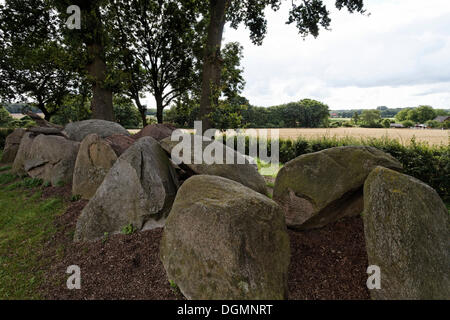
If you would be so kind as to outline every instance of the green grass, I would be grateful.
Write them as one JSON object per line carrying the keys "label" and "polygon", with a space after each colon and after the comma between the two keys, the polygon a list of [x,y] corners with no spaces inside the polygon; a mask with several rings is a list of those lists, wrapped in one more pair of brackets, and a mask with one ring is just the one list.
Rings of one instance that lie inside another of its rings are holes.
{"label": "green grass", "polygon": [[10,165],[6,166],[0,167],[0,172],[8,171],[12,169],[12,167],[13,166]]}
{"label": "green grass", "polygon": [[37,289],[44,280],[41,269],[45,262],[40,259],[40,254],[46,241],[56,232],[54,221],[55,216],[62,213],[65,205],[62,199],[52,199],[42,200],[40,186],[41,182],[36,179],[17,180],[14,184],[9,184],[18,178],[10,174],[0,174],[0,300],[11,299],[40,299]]}
{"label": "green grass", "polygon": [[258,158],[255,160],[257,161],[258,169],[259,173],[264,176],[276,177],[279,171],[282,167],[281,163],[279,166],[272,165],[263,161]]}

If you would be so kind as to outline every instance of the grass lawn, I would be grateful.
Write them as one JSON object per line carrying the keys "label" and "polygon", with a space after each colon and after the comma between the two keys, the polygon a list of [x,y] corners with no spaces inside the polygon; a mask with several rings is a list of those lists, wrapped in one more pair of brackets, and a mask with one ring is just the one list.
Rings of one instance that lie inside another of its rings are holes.
{"label": "grass lawn", "polygon": [[42,282],[42,267],[47,262],[40,260],[44,245],[56,231],[53,223],[55,216],[64,212],[65,204],[62,199],[51,198],[42,200],[42,181],[34,179],[19,179],[8,171],[8,167],[2,166],[0,171],[0,300],[9,299],[38,299],[37,290]]}

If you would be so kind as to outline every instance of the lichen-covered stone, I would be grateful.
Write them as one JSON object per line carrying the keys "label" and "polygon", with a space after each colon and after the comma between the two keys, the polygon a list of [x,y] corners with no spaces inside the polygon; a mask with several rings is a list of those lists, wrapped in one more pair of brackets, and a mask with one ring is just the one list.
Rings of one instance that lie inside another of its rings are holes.
{"label": "lichen-covered stone", "polygon": [[[213,163],[208,165],[204,160],[200,163],[195,163],[194,139],[191,135],[185,134],[182,139],[189,139],[191,145],[189,150],[190,152],[190,163],[182,163],[182,167],[191,171],[195,174],[214,175],[223,177],[240,183],[262,194],[267,195],[267,190],[265,181],[258,171],[254,164],[250,162],[249,158],[237,152],[223,144],[217,141],[205,140],[199,143],[200,147],[200,151],[204,154],[206,148],[212,150],[215,148],[222,149],[222,156],[223,154],[222,164]],[[172,160],[176,160],[182,162],[183,156],[183,151],[178,155],[173,156],[172,151],[180,142],[176,141],[171,141],[171,137],[161,140],[161,146],[172,156]],[[233,159],[233,164],[227,164],[227,159]]]}
{"label": "lichen-covered stone", "polygon": [[105,233],[119,233],[122,228],[131,224],[137,230],[141,230],[146,222],[156,224],[161,224],[169,212],[177,191],[176,187],[178,183],[173,169],[166,154],[155,140],[149,137],[144,137],[128,148],[126,152],[119,157],[88,204],[83,210],[77,222],[75,237],[75,241],[94,240],[103,237]]}
{"label": "lichen-covered stone", "polygon": [[68,140],[60,136],[42,135],[38,135],[32,142],[28,157],[24,164],[24,168],[26,172],[30,177],[42,179],[47,182],[51,182],[54,187],[61,183],[70,183],[72,182],[76,159],[80,144],[74,141]]}
{"label": "lichen-covered stone", "polygon": [[86,120],[67,124],[63,132],[70,140],[81,142],[87,135],[96,133],[100,138],[105,138],[113,135],[120,134],[128,136],[130,135],[128,131],[119,124],[118,123],[102,120],[95,119],[91,120]]}
{"label": "lichen-covered stone", "polygon": [[282,210],[277,204],[268,198],[236,182],[218,176],[198,175],[188,179],[180,188],[165,227],[161,245],[160,255],[169,279],[174,282],[188,299],[256,299],[285,299],[287,294],[287,276],[290,257],[289,239]]}
{"label": "lichen-covered stone", "polygon": [[6,163],[13,163],[15,159],[18,152],[21,141],[25,133],[25,129],[18,128],[20,129],[15,129],[11,134],[6,137],[4,150],[1,158],[1,162]]}
{"label": "lichen-covered stone", "polygon": [[372,299],[450,299],[450,223],[449,214],[444,204],[434,189],[422,182],[414,178],[379,166],[367,178],[364,188],[364,199],[365,207],[363,217],[367,252],[370,265],[378,265],[381,270],[381,290],[371,290]]}
{"label": "lichen-covered stone", "polygon": [[390,155],[372,147],[338,147],[324,150],[319,152],[303,155],[287,163],[279,172],[275,182],[273,199],[284,208],[288,227],[295,229],[302,230],[322,227],[345,216],[359,215],[363,210],[363,185],[366,178],[376,166],[382,166],[398,170],[402,167],[400,163]]}
{"label": "lichen-covered stone", "polygon": [[26,172],[24,168],[25,161],[29,159],[30,152],[31,150],[31,146],[35,137],[32,133],[26,132],[23,136],[20,142],[20,143],[12,168],[12,172],[16,174],[21,176],[26,175]]}
{"label": "lichen-covered stone", "polygon": [[109,170],[112,168],[118,157],[108,142],[102,139],[97,134],[90,134],[81,143],[75,165],[74,173],[73,177],[72,194],[79,195],[84,199],[91,199],[95,194],[99,186],[100,186]]}

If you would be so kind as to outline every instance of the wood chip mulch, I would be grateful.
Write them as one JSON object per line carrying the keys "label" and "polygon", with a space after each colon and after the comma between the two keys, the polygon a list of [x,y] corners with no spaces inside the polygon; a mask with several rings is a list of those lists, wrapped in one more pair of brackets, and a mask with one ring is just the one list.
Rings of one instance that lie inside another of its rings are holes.
{"label": "wood chip mulch", "polygon": [[[91,243],[72,243],[77,218],[88,201],[78,201],[70,204],[66,212],[56,219],[57,233],[45,246],[42,257],[49,264],[43,269],[45,280],[40,290],[42,298],[56,300],[74,300],[92,299],[111,300],[134,299],[166,300],[183,299],[180,293],[171,288],[159,257],[159,245],[163,230],[159,229],[127,235],[108,236],[105,240]],[[291,240],[292,256],[288,282],[290,299],[297,300],[322,299],[370,299],[366,284],[367,256],[365,250],[363,227],[361,217],[344,219],[321,229],[301,232],[289,231]],[[77,265],[81,267],[82,290],[67,290],[66,285],[67,276],[66,271],[69,265]],[[66,198],[70,189],[63,190],[49,189],[45,197],[58,194],[58,192]]]}

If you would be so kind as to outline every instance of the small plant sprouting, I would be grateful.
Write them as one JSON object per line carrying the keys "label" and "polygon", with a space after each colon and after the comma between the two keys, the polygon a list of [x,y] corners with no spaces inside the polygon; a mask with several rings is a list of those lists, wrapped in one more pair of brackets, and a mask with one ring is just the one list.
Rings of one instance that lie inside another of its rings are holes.
{"label": "small plant sprouting", "polygon": [[109,238],[109,232],[104,232],[104,234],[102,240],[103,243],[107,242]]}
{"label": "small plant sprouting", "polygon": [[177,285],[173,280],[169,280],[170,287],[174,290],[178,290],[178,286]]}
{"label": "small plant sprouting", "polygon": [[73,202],[77,202],[77,201],[81,200],[82,196],[80,195],[74,195],[72,196],[70,201]]}
{"label": "small plant sprouting", "polygon": [[56,184],[57,187],[61,187],[65,186],[65,182],[61,180],[59,180]]}
{"label": "small plant sprouting", "polygon": [[134,233],[136,231],[133,225],[131,223],[127,225],[122,228],[121,233],[125,235],[130,235]]}
{"label": "small plant sprouting", "polygon": [[51,186],[51,182],[47,181],[45,183],[44,181],[43,187],[46,188],[50,187]]}

